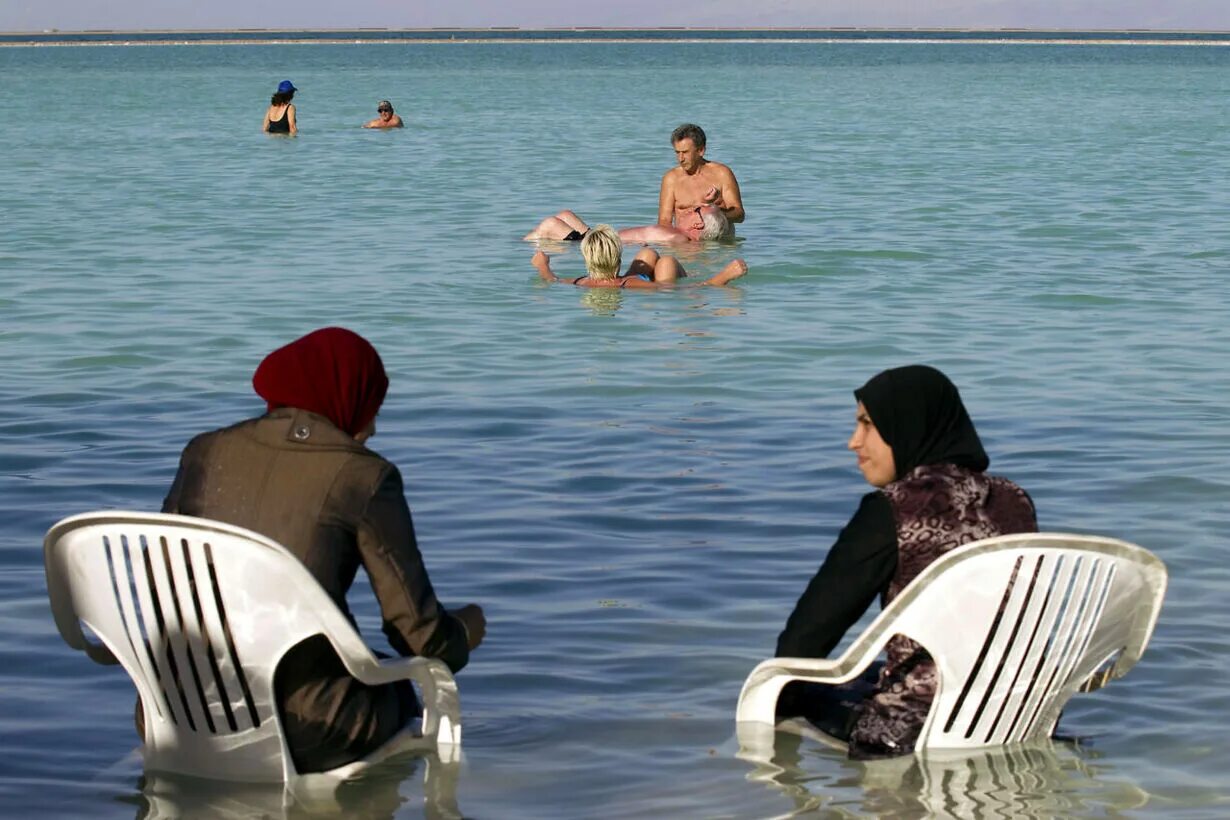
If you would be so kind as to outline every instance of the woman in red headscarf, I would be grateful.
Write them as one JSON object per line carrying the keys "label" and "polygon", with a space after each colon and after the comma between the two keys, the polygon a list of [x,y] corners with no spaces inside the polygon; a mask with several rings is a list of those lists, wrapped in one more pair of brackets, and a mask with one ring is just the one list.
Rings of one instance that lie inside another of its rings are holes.
{"label": "woman in red headscarf", "polygon": [[[304,563],[344,613],[350,616],[345,597],[360,564],[367,571],[382,612],[383,629],[392,647],[400,654],[440,658],[456,673],[486,633],[482,609],[472,604],[448,612],[438,603],[421,557],[398,469],[363,444],[375,431],[375,420],[389,383],[377,351],[359,335],[343,328],[325,328],[311,333],[269,354],[257,368],[252,384],[269,408],[265,415],[195,437],[187,446],[162,511],[213,519],[250,529],[281,543]],[[325,637],[317,635],[293,648],[280,665],[274,682],[291,753],[299,772],[323,771],[357,760],[379,747],[420,712],[408,683],[370,687],[350,677]]]}

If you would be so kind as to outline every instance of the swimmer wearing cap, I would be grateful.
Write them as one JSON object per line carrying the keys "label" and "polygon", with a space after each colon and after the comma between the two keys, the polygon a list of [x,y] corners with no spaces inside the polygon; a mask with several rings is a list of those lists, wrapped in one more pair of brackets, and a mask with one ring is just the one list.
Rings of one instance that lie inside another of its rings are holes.
{"label": "swimmer wearing cap", "polygon": [[291,102],[297,89],[289,80],[283,80],[271,98],[271,102],[263,121],[262,130],[267,133],[288,135],[293,136],[297,134],[297,124],[295,107]]}
{"label": "swimmer wearing cap", "polygon": [[363,125],[364,128],[400,128],[404,125],[401,117],[395,113],[392,104],[387,100],[381,100],[377,106],[377,118],[368,122]]}

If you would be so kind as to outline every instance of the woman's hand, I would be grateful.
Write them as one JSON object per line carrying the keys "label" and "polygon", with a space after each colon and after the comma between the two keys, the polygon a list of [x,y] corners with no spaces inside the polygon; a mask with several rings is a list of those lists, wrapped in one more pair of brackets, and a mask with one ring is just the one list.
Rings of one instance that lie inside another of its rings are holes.
{"label": "woman's hand", "polygon": [[468,647],[472,651],[479,646],[485,637],[486,629],[486,619],[481,607],[475,604],[466,604],[450,613],[461,621],[466,631]]}

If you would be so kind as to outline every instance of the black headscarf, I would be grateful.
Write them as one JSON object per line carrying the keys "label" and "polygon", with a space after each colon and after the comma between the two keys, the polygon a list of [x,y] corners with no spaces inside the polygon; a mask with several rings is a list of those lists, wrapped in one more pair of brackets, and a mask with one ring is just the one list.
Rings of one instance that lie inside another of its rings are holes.
{"label": "black headscarf", "polygon": [[924,365],[913,365],[882,371],[853,393],[864,406],[881,436],[892,449],[898,479],[922,465],[950,463],[979,472],[985,471],[990,462],[954,384],[940,371]]}

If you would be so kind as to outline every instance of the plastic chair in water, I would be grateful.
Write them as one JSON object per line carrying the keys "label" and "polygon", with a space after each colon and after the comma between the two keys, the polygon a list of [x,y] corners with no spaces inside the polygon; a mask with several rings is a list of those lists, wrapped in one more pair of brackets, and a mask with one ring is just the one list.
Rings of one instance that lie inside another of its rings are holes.
{"label": "plastic chair in water", "polygon": [[[143,705],[146,737],[142,752],[146,770],[246,782],[284,782],[306,792],[358,775],[365,768],[396,753],[419,748],[431,750],[446,763],[460,758],[459,702],[455,681],[444,663],[430,658],[377,659],[342,612],[299,560],[280,545],[256,533],[218,522],[177,515],[102,511],[68,518],[51,527],[43,543],[47,583],[56,624],[65,641],[97,662],[122,665],[135,683]],[[367,758],[318,775],[299,775],[288,751],[275,701],[274,674],[285,652],[303,640],[320,633],[329,640],[352,677],[372,685],[411,679],[420,686],[423,706],[422,722],[408,727]]]}
{"label": "plastic chair in water", "polygon": [[838,659],[773,658],[760,663],[745,680],[737,706],[738,736],[745,749],[764,745],[772,739],[776,703],[783,687],[793,679],[836,685],[857,678],[878,656],[893,635],[906,635],[926,648],[936,663],[938,678],[936,695],[915,749],[958,749],[1015,743],[1050,736],[1067,701],[1076,693],[1091,691],[1124,674],[1139,660],[1152,634],[1165,592],[1167,576],[1163,563],[1148,551],[1126,542],[1102,537],[1050,533],[1001,536],[967,544],[940,557],[915,578]]}

